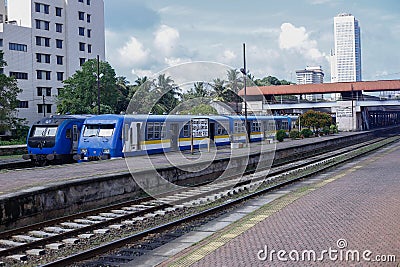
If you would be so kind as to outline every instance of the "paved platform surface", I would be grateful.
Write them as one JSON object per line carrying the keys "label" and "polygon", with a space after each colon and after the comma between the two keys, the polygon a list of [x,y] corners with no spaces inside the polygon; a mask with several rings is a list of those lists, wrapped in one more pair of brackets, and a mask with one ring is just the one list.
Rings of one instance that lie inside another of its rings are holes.
{"label": "paved platform surface", "polygon": [[[141,260],[126,266],[217,266],[387,266],[400,266],[400,144],[398,143],[363,158],[326,173],[304,181],[293,188],[284,189],[256,200],[251,204],[227,216],[205,226],[196,233],[192,233],[173,244],[167,244]],[[209,237],[201,241],[205,236]]]}
{"label": "paved platform surface", "polygon": [[[17,170],[0,171],[0,196],[5,194],[27,189],[55,182],[85,178],[96,177],[100,175],[105,175],[118,174],[131,171],[140,171],[142,170],[174,166],[178,164],[191,161],[195,162],[199,157],[198,153],[191,156],[189,151],[183,151],[184,157],[178,152],[167,153],[167,158],[163,155],[140,156],[129,158],[129,170],[125,159],[116,159],[104,161],[78,163],[34,168]],[[266,145],[263,143],[263,150],[267,150],[284,149],[293,146],[307,144],[341,137],[354,135],[359,133],[344,132],[342,133],[328,136],[298,140],[286,140],[282,143],[275,143]],[[214,158],[229,158],[233,151],[229,148],[218,149],[218,154]],[[252,143],[251,146],[252,151],[260,151],[260,143]],[[234,149],[234,154],[248,153],[246,148]],[[215,156],[211,153],[210,158]]]}

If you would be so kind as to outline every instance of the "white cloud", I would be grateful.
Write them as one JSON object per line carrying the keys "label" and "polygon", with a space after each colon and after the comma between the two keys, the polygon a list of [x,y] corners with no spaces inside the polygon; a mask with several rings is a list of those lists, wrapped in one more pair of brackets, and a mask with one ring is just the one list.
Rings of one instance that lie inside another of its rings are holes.
{"label": "white cloud", "polygon": [[322,62],[326,57],[325,53],[321,53],[317,47],[318,45],[317,41],[310,39],[309,34],[304,27],[296,27],[290,23],[283,23],[281,26],[281,31],[279,37],[279,45],[280,49],[295,52],[302,56],[306,59],[311,61],[310,63],[322,64]]}
{"label": "white cloud", "polygon": [[158,49],[164,56],[172,56],[177,47],[178,42],[180,37],[179,32],[177,29],[170,27],[166,25],[161,25],[157,31],[155,32],[154,47]]}
{"label": "white cloud", "polygon": [[150,50],[148,49],[144,49],[143,44],[136,39],[136,38],[132,36],[128,42],[121,48],[118,49],[118,52],[119,60],[118,60],[122,66],[127,66],[144,64],[149,58]]}
{"label": "white cloud", "polygon": [[223,51],[222,55],[218,56],[218,61],[225,63],[230,63],[236,59],[237,57],[236,53],[233,51],[229,49],[227,49]]}

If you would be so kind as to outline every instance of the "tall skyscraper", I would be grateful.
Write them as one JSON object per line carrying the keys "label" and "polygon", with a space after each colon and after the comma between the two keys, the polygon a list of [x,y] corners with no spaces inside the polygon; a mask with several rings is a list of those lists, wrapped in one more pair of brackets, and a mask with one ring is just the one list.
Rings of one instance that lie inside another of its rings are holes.
{"label": "tall skyscraper", "polygon": [[59,91],[63,86],[62,81],[73,75],[87,59],[95,59],[98,54],[102,61],[105,57],[104,0],[42,0],[38,1],[32,0],[0,0],[0,48],[4,53],[4,58],[8,65],[1,70],[8,76],[17,77],[18,85],[23,91],[18,97],[19,101],[18,117],[27,119],[30,124],[43,117],[56,112],[56,99]]}
{"label": "tall skyscraper", "polygon": [[361,53],[360,30],[359,23],[352,14],[343,13],[334,17],[334,40],[335,44],[334,49],[331,53],[331,82],[361,81]]}

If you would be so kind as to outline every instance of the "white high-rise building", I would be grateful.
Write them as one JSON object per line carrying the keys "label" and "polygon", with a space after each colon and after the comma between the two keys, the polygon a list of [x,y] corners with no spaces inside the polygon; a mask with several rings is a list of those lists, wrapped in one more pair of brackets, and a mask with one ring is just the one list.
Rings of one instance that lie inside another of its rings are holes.
{"label": "white high-rise building", "polygon": [[353,15],[344,13],[334,17],[334,40],[335,44],[334,49],[331,53],[331,82],[361,81],[361,53],[360,30],[358,22]]}
{"label": "white high-rise building", "polygon": [[296,76],[297,84],[312,84],[323,83],[324,74],[322,70],[321,66],[312,67],[308,66],[307,65],[306,69],[296,71]]}
{"label": "white high-rise building", "polygon": [[73,75],[87,59],[94,59],[99,55],[101,61],[105,59],[104,1],[102,0],[0,0],[0,48],[4,53],[4,58],[8,65],[1,71],[8,76],[16,76],[18,83],[18,87],[24,91],[17,97],[20,101],[18,111],[18,117],[27,119],[28,123],[31,124],[41,118],[56,112],[56,99],[59,89],[63,87],[62,81]]}

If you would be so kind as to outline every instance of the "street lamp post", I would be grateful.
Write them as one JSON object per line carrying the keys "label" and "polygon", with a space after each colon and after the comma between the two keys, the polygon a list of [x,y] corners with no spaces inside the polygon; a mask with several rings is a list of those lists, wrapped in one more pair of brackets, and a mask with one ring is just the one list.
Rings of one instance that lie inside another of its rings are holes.
{"label": "street lamp post", "polygon": [[100,114],[100,70],[99,72],[100,66],[99,59],[99,55],[97,55],[97,102],[98,112],[96,113]]}
{"label": "street lamp post", "polygon": [[243,53],[244,67],[239,70],[242,72],[244,79],[244,100],[245,106],[244,104],[245,114],[245,120],[246,138],[246,143],[250,142],[249,141],[249,134],[247,114],[247,75],[246,63],[245,48],[245,43],[243,43]]}
{"label": "street lamp post", "polygon": [[46,107],[45,100],[45,96],[42,92],[42,98],[43,106],[42,104],[43,110],[44,117],[46,117]]}

